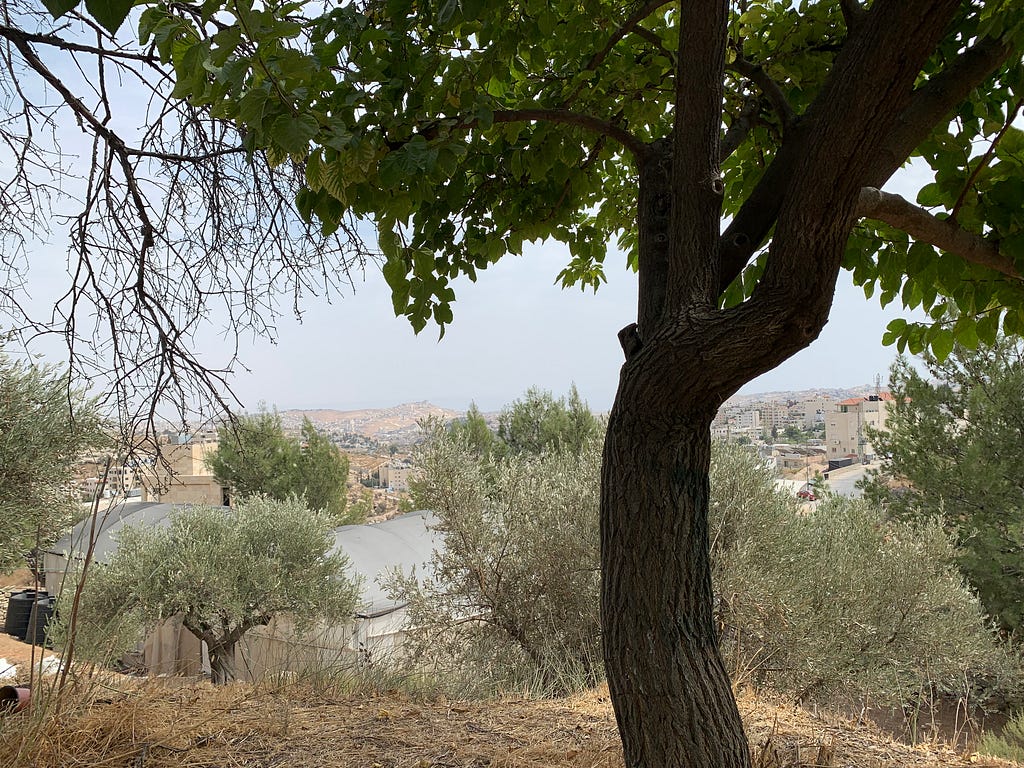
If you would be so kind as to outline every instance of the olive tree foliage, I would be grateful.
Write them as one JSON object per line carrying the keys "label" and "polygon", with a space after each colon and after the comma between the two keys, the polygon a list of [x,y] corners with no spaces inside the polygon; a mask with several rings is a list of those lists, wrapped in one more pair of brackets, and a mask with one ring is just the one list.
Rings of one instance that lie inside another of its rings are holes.
{"label": "olive tree foliage", "polygon": [[213,682],[226,683],[235,676],[235,647],[250,629],[267,624],[275,617],[289,618],[300,631],[318,622],[339,623],[351,618],[357,601],[359,586],[347,572],[348,559],[334,551],[333,521],[326,512],[309,510],[298,498],[279,501],[263,497],[248,497],[231,508],[183,507],[173,513],[167,527],[126,526],[119,535],[116,553],[90,570],[81,598],[77,627],[79,648],[110,650],[112,640],[128,647],[163,621],[179,615],[185,628],[208,646]]}
{"label": "olive tree foliage", "polygon": [[1024,400],[1024,348],[1019,340],[1002,338],[991,348],[970,349],[958,343],[943,362],[928,353],[924,357],[925,372],[921,373],[905,359],[898,360],[891,370],[890,387],[893,394],[885,432],[872,431],[871,438],[882,463],[865,487],[866,494],[880,503],[892,516],[902,519],[939,521],[960,543],[959,564],[990,614],[1004,630],[1020,634],[1024,627]]}
{"label": "olive tree foliage", "polygon": [[830,495],[808,512],[796,513],[791,497],[777,491],[764,468],[740,447],[722,444],[713,458],[712,553],[717,600],[716,615],[726,661],[735,682],[771,686],[790,693],[797,702],[845,702],[864,700],[885,706],[903,706],[940,693],[975,700],[980,690],[987,696],[1020,696],[1024,681],[1019,662],[1000,644],[977,599],[958,571],[956,544],[936,521],[885,521],[877,505]]}
{"label": "olive tree foliage", "polygon": [[97,404],[83,393],[69,388],[67,374],[55,368],[18,361],[0,350],[0,573],[25,562],[26,555],[39,544],[47,544],[59,537],[81,512],[74,483],[74,464],[86,450],[101,451],[109,442]]}
{"label": "olive tree foliage", "polygon": [[464,436],[436,427],[417,457],[420,478],[410,488],[417,508],[433,510],[444,538],[444,551],[434,551],[427,573],[393,574],[388,585],[395,599],[408,601],[410,662],[475,684],[477,689],[527,689],[553,696],[592,685],[603,677],[599,646],[600,626],[597,607],[599,577],[597,517],[601,441],[592,439],[575,451],[553,449],[536,453],[480,455]]}
{"label": "olive tree foliage", "polygon": [[348,460],[326,436],[320,433],[308,418],[304,419],[300,438],[290,437],[285,434],[279,414],[263,409],[254,414],[241,416],[218,427],[218,448],[206,457],[207,466],[212,470],[217,481],[229,489],[233,499],[260,494],[281,501],[293,496],[301,497],[310,508],[327,511],[337,525],[361,522],[362,518],[347,507]]}
{"label": "olive tree foliage", "polygon": [[[27,348],[59,354],[65,344],[71,382],[90,381],[116,414],[115,423],[131,434],[147,424],[223,413],[233,402],[229,377],[237,361],[238,340],[273,337],[278,295],[297,312],[299,299],[346,287],[369,253],[354,239],[329,237],[303,223],[290,204],[301,184],[301,173],[291,166],[271,167],[264,155],[245,152],[239,127],[177,98],[172,69],[152,48],[142,48],[123,35],[116,37],[87,15],[70,11],[57,25],[39,3],[28,0],[0,1],[0,93],[3,101],[0,152],[0,316]],[[202,334],[210,321],[227,330],[229,340],[218,354]],[[89,10],[102,16],[109,4],[96,1]]]}
{"label": "olive tree foliage", "polygon": [[[556,240],[567,246],[563,285],[599,286],[611,244],[620,246],[639,273],[637,312],[619,334],[626,358],[605,439],[601,503],[603,652],[627,766],[749,766],[749,750],[715,638],[708,541],[709,426],[719,405],[746,383],[811,344],[827,321],[838,274],[845,267],[868,292],[928,311],[925,323],[892,323],[887,339],[914,352],[927,346],[944,358],[956,337],[992,342],[999,327],[1010,334],[1024,330],[1024,220],[1020,215],[1024,133],[1014,123],[1021,109],[1024,8],[1020,3],[973,0],[667,1],[364,0],[338,5],[210,0],[201,6],[151,2],[140,12],[139,37],[173,68],[176,95],[243,129],[242,146],[297,174],[296,208],[309,225],[334,234],[354,215],[374,221],[395,308],[418,329],[453,321],[454,283],[535,241]],[[110,29],[128,14],[126,1],[91,3]],[[912,156],[922,170],[899,193],[883,188]],[[46,0],[56,15],[78,6],[77,0]]]}
{"label": "olive tree foliage", "polygon": [[[830,497],[809,514],[799,512],[790,495],[777,491],[772,474],[752,451],[731,444],[715,443],[711,468],[710,536],[716,598],[715,620],[732,681],[787,692],[798,701],[832,702],[865,699],[898,706],[911,701],[923,690],[973,696],[977,684],[1010,695],[1022,684],[1021,672],[998,644],[976,600],[955,567],[956,547],[936,523],[884,522],[877,509],[865,503]],[[592,684],[603,675],[599,645],[598,521],[599,445],[593,441],[578,455],[566,451],[481,458],[462,437],[437,430],[420,455],[422,478],[414,489],[418,505],[436,512],[445,547],[432,555],[430,574],[393,574],[389,584],[395,598],[409,601],[411,664],[422,665],[462,685],[471,680],[486,690],[528,689],[545,694],[563,694]]]}

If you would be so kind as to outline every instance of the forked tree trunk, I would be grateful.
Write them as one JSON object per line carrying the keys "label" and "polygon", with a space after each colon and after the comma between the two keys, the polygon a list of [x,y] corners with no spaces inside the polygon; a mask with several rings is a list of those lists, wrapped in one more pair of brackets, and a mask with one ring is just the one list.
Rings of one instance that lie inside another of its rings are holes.
{"label": "forked tree trunk", "polygon": [[604,455],[601,506],[603,647],[611,696],[623,743],[627,768],[675,768],[684,766],[749,767],[750,759],[742,724],[718,647],[714,624],[708,541],[710,425],[715,409],[694,389],[692,410],[673,413],[662,404],[669,399],[678,402],[678,392],[659,392],[658,385],[627,364],[610,418]]}

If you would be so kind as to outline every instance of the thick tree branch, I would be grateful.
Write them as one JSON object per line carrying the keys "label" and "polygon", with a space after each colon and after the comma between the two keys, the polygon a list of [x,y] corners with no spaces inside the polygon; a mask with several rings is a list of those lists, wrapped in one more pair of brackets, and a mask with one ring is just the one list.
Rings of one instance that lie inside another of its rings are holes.
{"label": "thick tree branch", "polygon": [[751,93],[745,100],[739,113],[730,125],[722,139],[720,146],[720,156],[723,160],[731,155],[740,146],[751,130],[758,122],[761,106],[761,98]]}
{"label": "thick tree branch", "polygon": [[[728,39],[729,0],[688,0],[680,6],[678,58],[675,79],[675,109],[672,152],[671,227],[667,253],[669,259],[666,311],[674,310],[683,303],[692,306],[713,305],[717,294],[719,265],[713,255],[717,250],[724,185],[721,176],[719,152],[723,96],[723,77]],[[641,328],[646,338],[647,329]]]}
{"label": "thick tree branch", "polygon": [[1004,41],[986,37],[967,50],[945,69],[930,78],[916,89],[910,103],[900,116],[878,156],[871,176],[864,180],[864,185],[881,188],[894,172],[900,168],[914,150],[943,119],[947,118],[953,110],[1012,57],[1014,48]]}
{"label": "thick tree branch", "polygon": [[797,129],[803,140],[778,193],[774,233],[764,272],[750,299],[739,310],[762,320],[761,347],[743,360],[743,374],[732,383],[748,380],[751,371],[767,370],[814,341],[827,321],[837,277],[852,225],[855,221],[859,193],[895,123],[913,101],[916,79],[948,28],[960,5],[958,0],[875,0],[860,33],[845,44],[837,57],[827,84],[804,114]]}
{"label": "thick tree branch", "polygon": [[906,232],[916,240],[929,243],[944,251],[954,254],[970,263],[987,267],[1013,279],[1022,279],[1022,275],[1011,258],[1001,253],[997,244],[979,235],[965,231],[952,219],[939,219],[926,210],[895,194],[889,193],[870,187],[864,187],[860,192],[856,212],[858,216],[879,220]]}
{"label": "thick tree branch", "polygon": [[859,0],[840,0],[840,8],[848,30],[851,34],[855,33],[867,14],[867,10],[860,4]]}
{"label": "thick tree branch", "polygon": [[[1013,50],[1009,44],[988,38],[977,43],[943,71],[933,76],[914,91],[908,104],[894,124],[887,139],[876,154],[862,186],[882,187],[940,121],[944,118],[977,87],[1009,60]],[[722,291],[737,277],[754,253],[761,247],[775,223],[783,196],[793,180],[793,171],[804,140],[798,120],[793,129],[784,137],[782,145],[763,176],[722,236],[720,245],[721,271],[719,286]]]}
{"label": "thick tree branch", "polygon": [[[563,109],[528,108],[494,112],[494,122],[499,123],[509,122],[544,121],[576,126],[614,139],[639,157],[647,149],[645,143],[627,130],[611,122],[586,114]],[[475,127],[466,123],[465,127]]]}
{"label": "thick tree branch", "polygon": [[762,67],[739,56],[728,66],[731,70],[747,78],[756,85],[771,103],[784,128],[792,124],[796,118],[796,114],[778,83],[773,80]]}

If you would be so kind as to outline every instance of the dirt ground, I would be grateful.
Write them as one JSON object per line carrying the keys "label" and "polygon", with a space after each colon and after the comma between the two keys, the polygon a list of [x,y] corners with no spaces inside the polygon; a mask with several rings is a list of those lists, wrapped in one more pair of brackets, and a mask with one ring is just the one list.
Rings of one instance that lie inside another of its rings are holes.
{"label": "dirt ground", "polygon": [[[0,764],[14,768],[57,768],[143,766],[147,768],[330,768],[341,766],[368,768],[619,768],[624,764],[606,689],[602,688],[574,697],[543,701],[516,700],[462,702],[443,699],[417,700],[401,694],[330,694],[301,684],[270,689],[238,684],[216,689],[204,684],[168,680],[136,684],[99,684],[92,706],[66,709],[60,718],[34,719],[22,713],[0,721]],[[871,729],[846,721],[822,717],[746,694],[739,699],[753,750],[755,768],[790,768],[820,766],[839,768],[936,768],[940,766],[1013,766],[940,746],[914,747],[896,743]]]}

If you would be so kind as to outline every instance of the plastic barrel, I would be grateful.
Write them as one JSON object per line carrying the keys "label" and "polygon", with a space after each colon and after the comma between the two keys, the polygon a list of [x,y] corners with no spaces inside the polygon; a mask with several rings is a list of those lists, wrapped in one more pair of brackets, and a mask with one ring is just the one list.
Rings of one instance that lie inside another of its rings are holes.
{"label": "plastic barrel", "polygon": [[46,597],[46,592],[29,589],[14,594],[9,598],[6,618],[4,626],[4,632],[24,641],[26,636],[31,615],[34,606],[38,599]]}
{"label": "plastic barrel", "polygon": [[53,614],[57,598],[42,594],[32,606],[30,616],[26,628],[25,641],[38,645],[49,645],[46,636],[47,628]]}
{"label": "plastic barrel", "polygon": [[0,713],[11,713],[21,711],[28,708],[31,698],[31,694],[30,689],[26,686],[2,686],[0,689]]}

